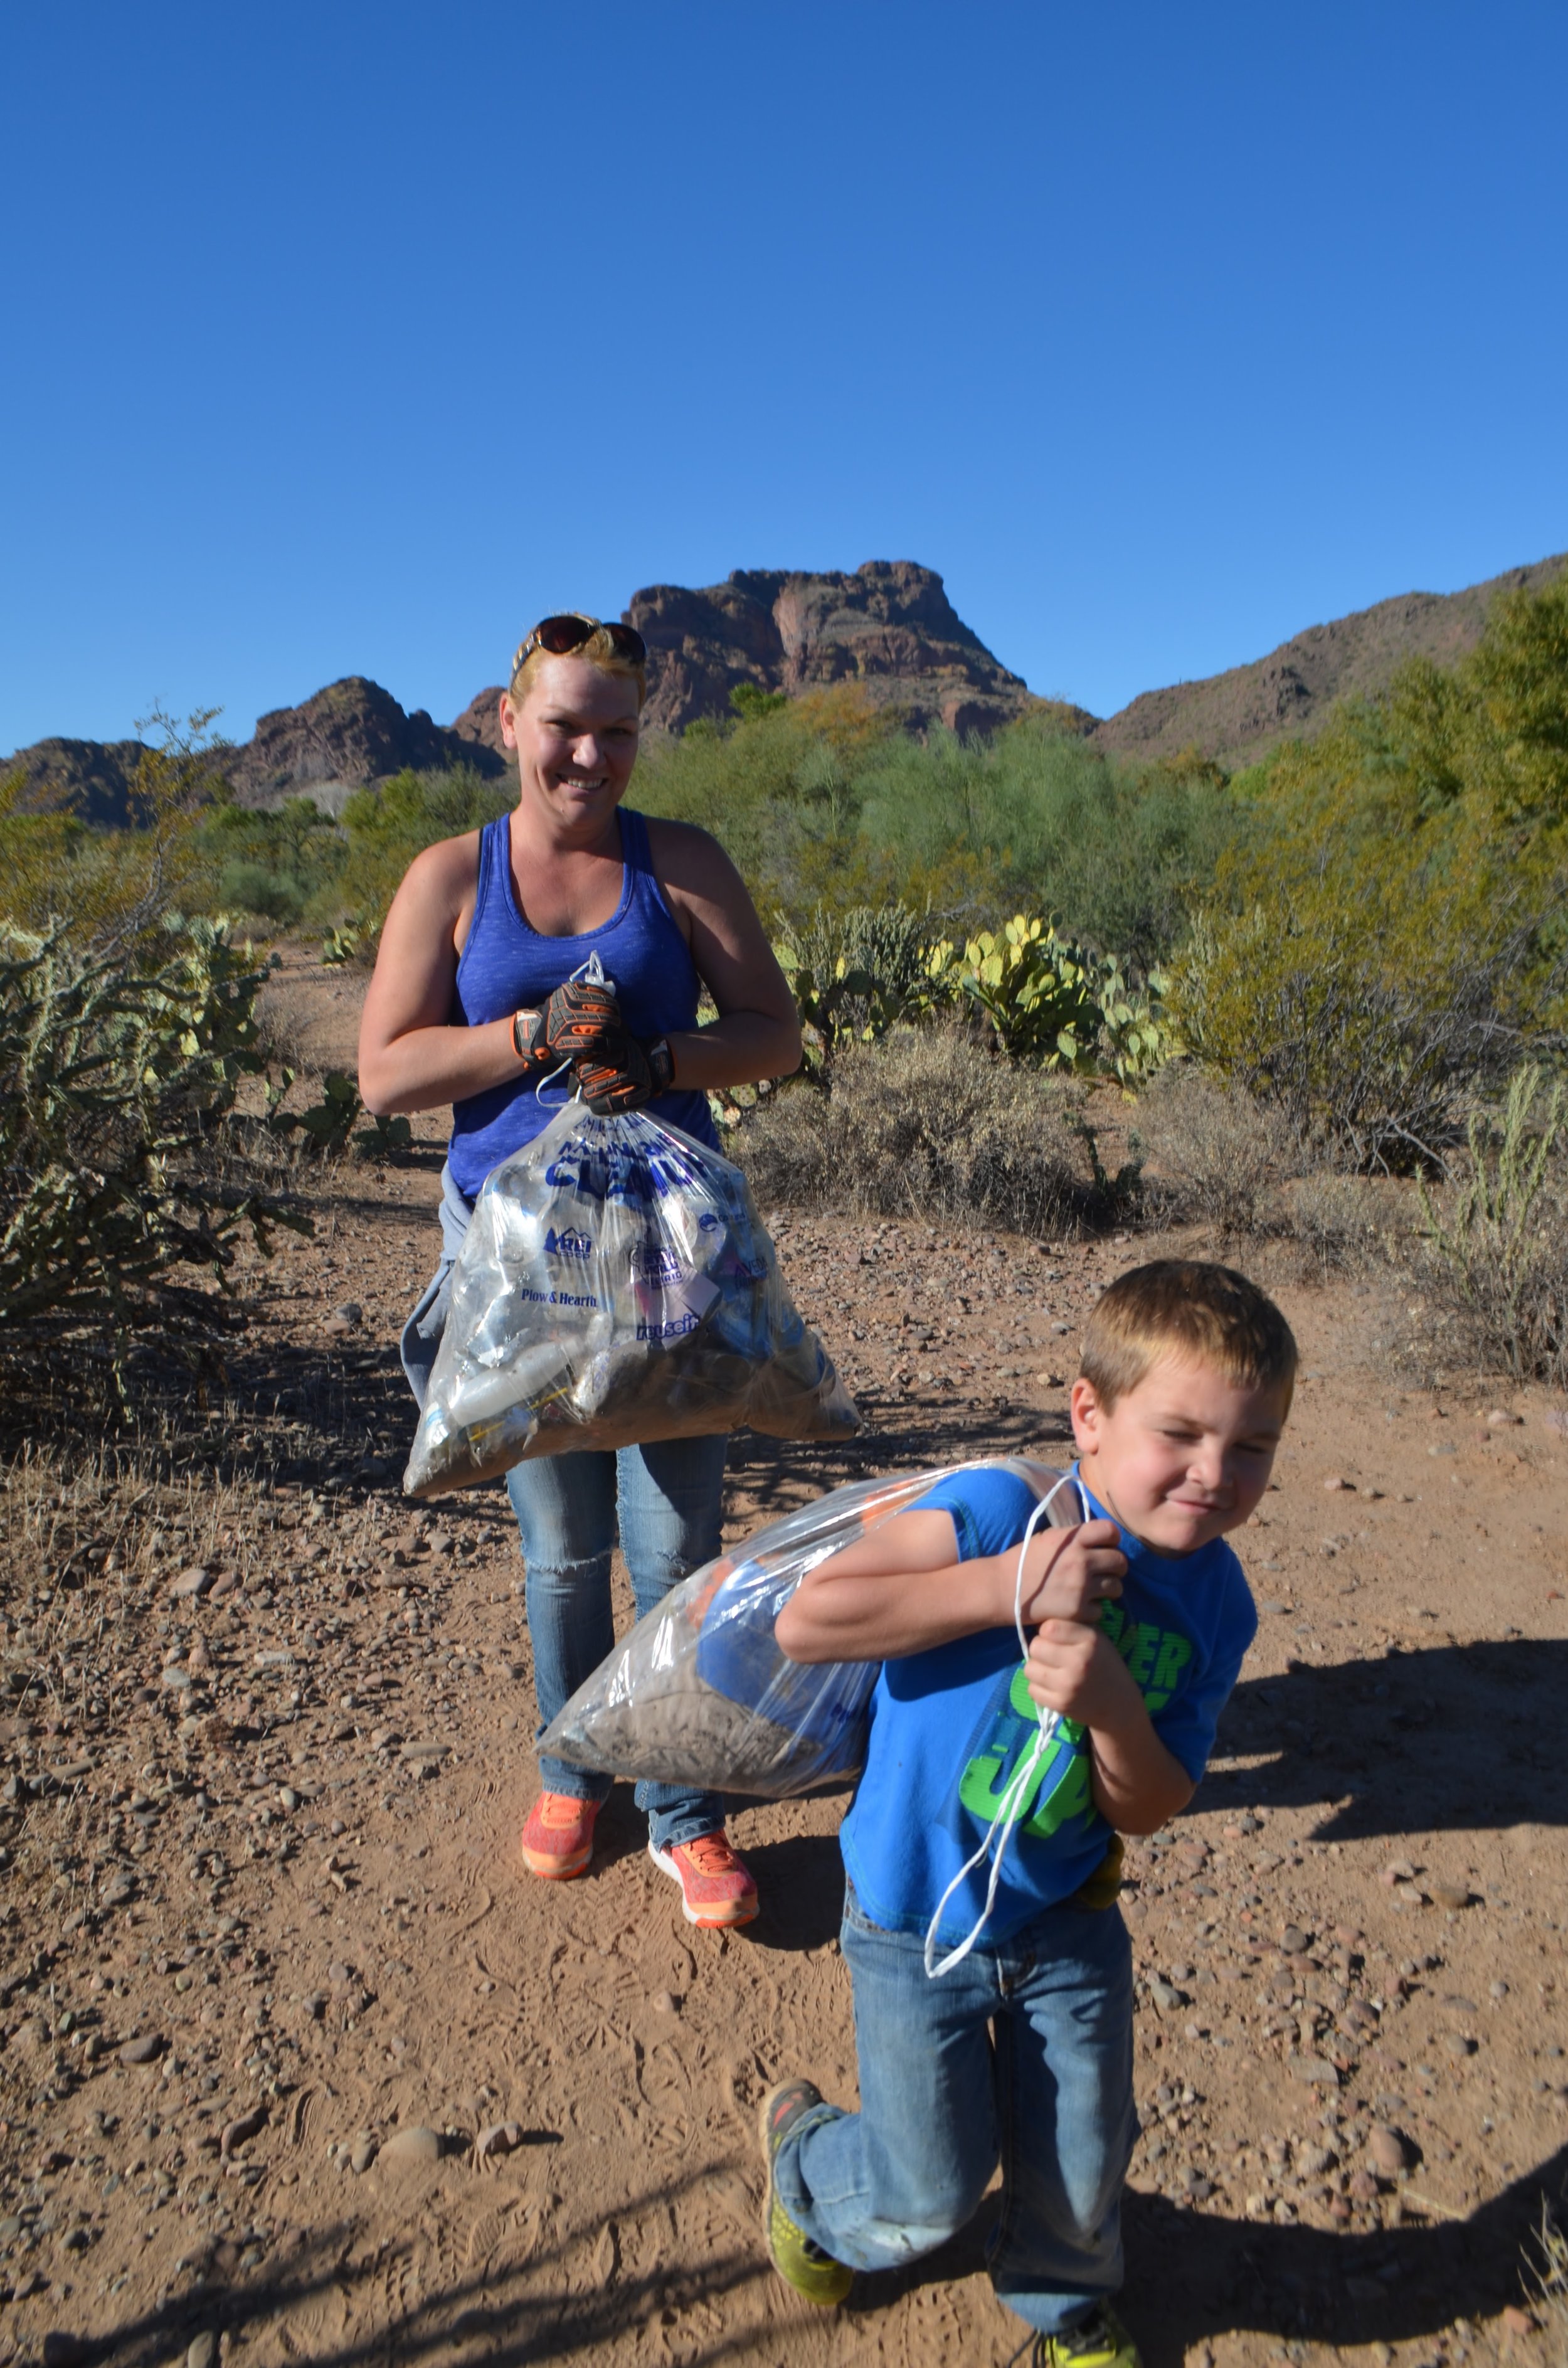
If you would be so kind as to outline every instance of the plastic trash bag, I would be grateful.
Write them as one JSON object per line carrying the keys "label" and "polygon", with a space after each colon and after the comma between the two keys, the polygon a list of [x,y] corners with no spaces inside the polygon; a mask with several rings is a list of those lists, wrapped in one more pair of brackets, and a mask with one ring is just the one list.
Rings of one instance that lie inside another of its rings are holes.
{"label": "plastic trash bag", "polygon": [[[967,1465],[850,1484],[760,1530],[743,1548],[703,1565],[645,1615],[563,1707],[540,1741],[539,1751],[585,1770],[717,1791],[788,1797],[830,1777],[853,1775],[864,1765],[869,1702],[881,1663],[796,1664],[782,1655],[772,1632],[780,1609],[809,1570],[924,1497],[938,1480]],[[1043,1497],[1062,1474],[1030,1459],[995,1458],[986,1464],[1018,1474]],[[1045,1517],[1051,1526],[1068,1527],[1079,1519],[1075,1497],[1064,1490]]]}
{"label": "plastic trash bag", "polygon": [[642,1113],[599,1118],[574,1101],[485,1180],[451,1273],[449,1307],[403,1484],[406,1494],[427,1497],[491,1479],[529,1457],[751,1428],[787,1439],[844,1440],[859,1429],[859,1417],[823,1346],[794,1308],[741,1169],[693,1138]]}

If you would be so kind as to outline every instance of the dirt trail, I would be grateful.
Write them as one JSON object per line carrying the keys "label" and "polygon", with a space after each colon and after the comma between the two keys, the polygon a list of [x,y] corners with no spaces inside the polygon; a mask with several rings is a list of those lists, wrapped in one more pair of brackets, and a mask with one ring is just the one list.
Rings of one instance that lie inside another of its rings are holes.
{"label": "dirt trail", "polygon": [[[70,2358],[67,2333],[152,2368],[210,2331],[256,2363],[372,2360],[998,2363],[1020,2338],[982,2272],[983,2225],[905,2277],[864,2280],[845,2312],[817,2315],[772,2278],[760,2244],[754,2111],[764,2084],[793,2066],[853,2097],[849,1986],[837,1954],[839,1795],[743,1809],[733,1822],[765,1900],[757,1926],[729,1939],[691,1931],[619,1787],[588,1880],[551,1889],[520,1873],[515,1835],[534,1787],[531,1681],[516,1537],[499,1488],[409,1518],[396,1489],[409,1424],[392,1342],[434,1247],[435,1128],[403,1169],[347,1168],[323,1200],[318,1237],[280,1250],[222,1415],[231,1445],[211,1477],[135,1491],[36,1460],[4,1492],[7,1547],[0,2090],[0,2358]],[[1566,2168],[1562,1705],[1568,1668],[1568,1445],[1544,1398],[1436,1403],[1388,1379],[1374,1294],[1274,1278],[1307,1366],[1274,1491],[1240,1545],[1263,1611],[1261,1632],[1193,1811],[1131,1859],[1142,2139],[1129,2202],[1127,2313],[1150,2362],[1493,2358],[1517,2297],[1519,2238]],[[778,1227],[792,1286],[864,1395],[867,1437],[826,1454],[743,1437],[731,1452],[726,1535],[845,1477],[1004,1448],[1059,1448],[1076,1334],[1096,1288],[1149,1245],[1067,1246],[827,1222]],[[338,1455],[245,1477],[307,1403],[332,1409]],[[517,2142],[476,2166],[475,2134],[511,2123]]]}

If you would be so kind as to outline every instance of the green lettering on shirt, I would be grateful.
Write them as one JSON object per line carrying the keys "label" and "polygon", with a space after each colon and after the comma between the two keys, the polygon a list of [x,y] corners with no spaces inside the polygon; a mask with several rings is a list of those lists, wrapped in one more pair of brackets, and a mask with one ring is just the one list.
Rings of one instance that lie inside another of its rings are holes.
{"label": "green lettering on shirt", "polygon": [[[1010,1769],[1007,1780],[998,1786],[996,1780],[1006,1763],[1005,1758],[983,1755],[969,1762],[960,1786],[960,1801],[966,1809],[989,1824],[1000,1814],[1007,1786],[1016,1773],[1016,1767]],[[1040,1788],[1062,1748],[1061,1734],[1051,1736],[1020,1796],[1015,1803],[1010,1822],[1017,1824],[1028,1816]]]}
{"label": "green lettering on shirt", "polygon": [[1174,1632],[1166,1632],[1163,1637],[1153,1674],[1153,1685],[1162,1690],[1167,1696],[1175,1690],[1181,1673],[1192,1657],[1192,1647],[1188,1639]]}
{"label": "green lettering on shirt", "polygon": [[1131,1650],[1126,1656],[1129,1672],[1142,1691],[1151,1681],[1155,1653],[1162,1640],[1162,1633],[1155,1625],[1140,1623],[1136,1630]]}

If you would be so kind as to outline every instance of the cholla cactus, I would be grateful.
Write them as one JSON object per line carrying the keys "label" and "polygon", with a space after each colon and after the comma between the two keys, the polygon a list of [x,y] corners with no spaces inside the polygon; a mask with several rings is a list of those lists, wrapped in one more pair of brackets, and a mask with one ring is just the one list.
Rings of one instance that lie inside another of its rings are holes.
{"label": "cholla cactus", "polygon": [[222,924],[170,921],[158,937],[84,954],[60,922],[40,934],[0,927],[0,1325],[9,1328],[62,1312],[105,1326],[117,1345],[117,1370],[131,1332],[159,1311],[199,1322],[217,1307],[187,1277],[194,1269],[222,1283],[233,1258],[233,1235],[247,1225],[265,1247],[270,1221],[295,1222],[254,1189],[226,1179],[210,1150],[216,1127],[232,1110],[240,1077],[263,1067],[254,1006],[267,972],[247,947],[235,948]]}

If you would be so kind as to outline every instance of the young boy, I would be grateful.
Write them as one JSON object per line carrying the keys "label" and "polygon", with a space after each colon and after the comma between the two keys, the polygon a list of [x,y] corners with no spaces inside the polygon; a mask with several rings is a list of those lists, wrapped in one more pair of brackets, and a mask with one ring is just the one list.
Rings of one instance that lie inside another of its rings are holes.
{"label": "young boy", "polygon": [[[807,2297],[841,2301],[856,2270],[900,2266],[937,2247],[971,2218],[1000,2157],[1005,2183],[988,2256],[997,2294],[1034,2329],[1038,2368],[1137,2368],[1139,2354],[1109,2304],[1123,2279],[1119,2208],[1133,2136],[1131,1949],[1116,1900],[1122,1833],[1153,1833],[1189,1802],[1257,1621],[1240,1564],[1223,1541],[1263,1497],[1293,1390],[1296,1344],[1278,1309],[1243,1276],[1218,1265],[1164,1259],[1125,1274],[1104,1293],[1088,1325],[1071,1412],[1090,1519],[1066,1530],[1039,1526],[1027,1552],[1020,1610],[1033,1638],[1022,1661],[1014,1620],[1018,1552],[1038,1497],[1019,1476],[987,1466],[952,1474],[915,1507],[808,1574],[778,1619],[777,1641],[798,1662],[881,1659],[867,1765],[840,1837],[848,1882],[841,1943],[853,1979],[861,2111],[844,2113],[802,2078],[775,2087],[763,2105],[768,2247],[776,2269]],[[971,1952],[930,1976],[926,1937],[940,1901],[984,1838],[1040,1730],[1040,1706],[1063,1722],[1004,1818],[1007,1851],[988,1918],[986,1861],[952,1889],[931,1937],[930,1963],[947,1959],[983,1920]]]}

